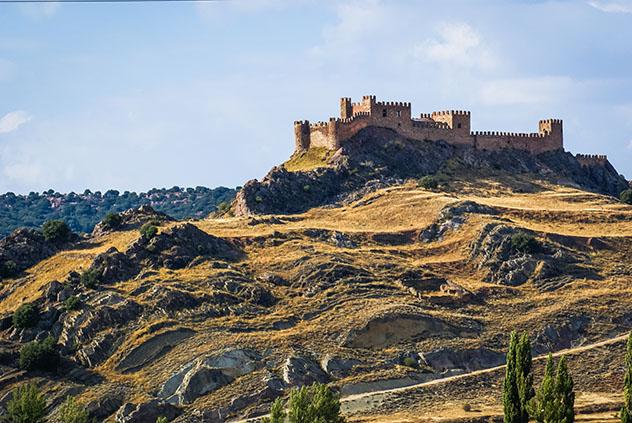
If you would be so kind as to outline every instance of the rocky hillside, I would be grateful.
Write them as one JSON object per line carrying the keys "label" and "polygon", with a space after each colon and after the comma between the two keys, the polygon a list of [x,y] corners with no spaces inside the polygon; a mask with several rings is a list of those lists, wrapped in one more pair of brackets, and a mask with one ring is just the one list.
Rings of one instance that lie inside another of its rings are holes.
{"label": "rocky hillside", "polygon": [[533,155],[522,150],[485,151],[438,142],[421,142],[403,138],[390,129],[370,127],[361,131],[344,145],[335,155],[326,157],[319,163],[313,163],[304,171],[292,161],[301,161],[302,157],[294,157],[284,166],[275,167],[260,181],[253,180],[248,182],[238,195],[235,210],[238,215],[245,215],[302,212],[312,207],[344,201],[348,197],[357,199],[358,191],[367,192],[376,188],[399,184],[408,179],[431,175],[436,175],[446,180],[456,176],[469,177],[487,176],[504,172],[515,175],[527,175],[559,184],[565,184],[596,192],[617,196],[628,187],[627,181],[611,165],[587,167],[581,165],[571,153],[559,151]]}
{"label": "rocky hillside", "polygon": [[[0,242],[0,259],[19,263],[19,274],[0,282],[0,415],[5,409],[14,388],[28,381],[37,384],[46,396],[49,414],[54,416],[66,395],[75,395],[98,422],[154,422],[159,415],[175,422],[219,422],[266,413],[272,400],[293,388],[316,381],[327,382],[342,392],[344,413],[350,421],[475,421],[499,419],[501,403],[500,381],[509,331],[524,330],[532,336],[535,357],[544,357],[549,351],[568,354],[581,410],[609,418],[621,403],[623,343],[620,336],[632,330],[632,262],[632,208],[611,197],[625,183],[611,168],[584,169],[567,153],[532,157],[457,150],[447,145],[423,145],[414,151],[406,140],[391,139],[389,133],[378,130],[370,137],[383,136],[381,149],[367,151],[363,159],[359,154],[294,158],[285,167],[273,170],[263,182],[250,182],[236,203],[238,215],[179,222],[147,207],[122,213],[116,226],[101,222],[91,235],[52,245],[33,231],[18,231]],[[33,345],[60,360],[24,361],[24,355]],[[417,177],[432,173],[439,179],[438,187],[419,187]],[[347,148],[365,149],[358,140]]]}

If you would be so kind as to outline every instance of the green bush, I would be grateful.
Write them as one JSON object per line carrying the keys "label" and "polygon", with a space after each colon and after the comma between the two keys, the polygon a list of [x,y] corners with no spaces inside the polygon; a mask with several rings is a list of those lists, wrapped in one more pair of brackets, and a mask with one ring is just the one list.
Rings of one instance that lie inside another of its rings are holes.
{"label": "green bush", "polygon": [[217,207],[217,210],[221,213],[223,213],[228,212],[231,208],[231,203],[229,202],[223,201],[225,202],[221,202]]}
{"label": "green bush", "polygon": [[89,423],[90,421],[89,414],[85,407],[80,404],[76,402],[75,398],[69,395],[61,406],[59,416],[60,423]]}
{"label": "green bush", "polygon": [[70,311],[79,309],[81,307],[81,303],[80,299],[76,296],[70,296],[63,302],[64,308],[66,311]]}
{"label": "green bush", "polygon": [[8,421],[18,423],[39,423],[44,421],[46,402],[43,396],[35,385],[29,384],[17,388],[13,392],[12,399],[8,402],[7,407]]}
{"label": "green bush", "polygon": [[120,214],[118,213],[108,213],[101,222],[108,228],[114,229],[118,228],[121,224],[122,222],[122,218]]}
{"label": "green bush", "polygon": [[537,253],[540,249],[540,244],[536,238],[532,235],[525,232],[521,231],[512,235],[511,240],[511,246],[512,250],[524,253]]}
{"label": "green bush", "polygon": [[6,260],[8,261],[1,262],[0,265],[0,278],[10,277],[16,275],[18,272],[17,266],[15,262],[11,260]]}
{"label": "green bush", "polygon": [[157,418],[155,423],[168,423],[168,421],[167,417],[163,416],[161,416]]}
{"label": "green bush", "polygon": [[439,183],[438,179],[434,176],[432,175],[428,175],[423,177],[418,180],[418,186],[425,189],[430,190],[438,189]]}
{"label": "green bush", "polygon": [[34,304],[30,303],[23,304],[14,312],[12,320],[13,320],[13,325],[18,328],[29,328],[34,326],[38,323],[40,315],[38,307]]}
{"label": "green bush", "polygon": [[270,411],[270,416],[262,419],[262,423],[284,423],[286,415],[284,408],[284,404],[281,398],[279,397],[272,403]]}
{"label": "green bush", "polygon": [[19,367],[24,370],[44,370],[51,371],[56,370],[60,358],[55,344],[55,340],[51,337],[49,337],[45,340],[40,342],[36,341],[27,344],[22,347],[19,354]]}
{"label": "green bush", "polygon": [[152,222],[146,222],[140,229],[140,233],[144,238],[149,239],[153,238],[156,235],[158,231],[158,227]]}
{"label": "green bush", "polygon": [[44,223],[42,227],[42,232],[44,236],[47,241],[60,244],[69,241],[72,233],[69,227],[64,221],[60,220],[51,220]]}
{"label": "green bush", "polygon": [[291,423],[312,422],[327,423],[337,423],[345,421],[340,414],[340,400],[339,395],[332,390],[326,385],[316,383],[309,387],[305,386],[293,389],[290,393],[287,408],[288,421]]}
{"label": "green bush", "polygon": [[410,367],[413,368],[417,368],[418,366],[418,361],[411,357],[405,357],[403,361],[404,366]]}
{"label": "green bush", "polygon": [[80,279],[81,283],[87,288],[92,289],[96,288],[99,282],[99,272],[94,269],[88,269],[81,274]]}
{"label": "green bush", "polygon": [[632,205],[632,189],[627,189],[620,193],[620,200],[624,203]]}
{"label": "green bush", "polygon": [[311,190],[311,186],[306,184],[306,185],[303,186],[303,191],[306,192],[310,192]]}

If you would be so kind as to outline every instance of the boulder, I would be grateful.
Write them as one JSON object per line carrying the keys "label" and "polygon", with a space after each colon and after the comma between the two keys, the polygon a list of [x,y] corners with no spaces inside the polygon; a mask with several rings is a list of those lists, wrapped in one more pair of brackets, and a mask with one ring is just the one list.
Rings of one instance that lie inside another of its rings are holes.
{"label": "boulder", "polygon": [[163,355],[184,340],[194,335],[196,331],[186,328],[180,328],[171,330],[155,335],[144,341],[139,345],[131,349],[116,366],[116,370],[124,373],[138,370],[157,358]]}
{"label": "boulder", "polygon": [[324,383],[328,381],[327,375],[320,367],[317,363],[310,358],[305,356],[289,356],[283,364],[282,372],[284,382],[290,386],[297,386],[310,385],[317,382],[320,383]]}
{"label": "boulder", "polygon": [[241,349],[229,349],[218,353],[200,358],[188,363],[166,381],[157,395],[172,404],[187,404],[192,402],[197,398],[230,383],[235,379],[256,370],[260,365],[260,356],[253,351]]}
{"label": "boulder", "polygon": [[57,247],[52,243],[46,241],[42,233],[33,229],[20,228],[16,230],[8,236],[0,240],[0,279],[4,276],[11,276],[20,272],[34,265],[44,259],[51,256],[57,251]]}
{"label": "boulder", "polygon": [[484,348],[467,350],[457,350],[450,348],[442,348],[437,350],[422,354],[422,360],[436,372],[441,373],[452,370],[459,369],[467,372],[499,366],[505,364],[505,353],[493,351]]}
{"label": "boulder", "polygon": [[154,399],[141,404],[126,403],[120,407],[116,414],[115,419],[115,423],[145,423],[154,422],[160,417],[166,417],[168,421],[172,420],[180,415],[182,412],[179,408],[159,400]]}
{"label": "boulder", "polygon": [[334,356],[328,354],[321,360],[320,365],[323,370],[330,376],[337,379],[346,377],[352,374],[352,369],[356,366],[361,364],[360,360],[353,359],[347,359]]}
{"label": "boulder", "polygon": [[107,251],[96,256],[90,266],[89,270],[97,273],[99,282],[107,284],[126,280],[132,278],[138,274],[140,270],[139,266],[126,255],[118,251],[114,246],[107,250]]}

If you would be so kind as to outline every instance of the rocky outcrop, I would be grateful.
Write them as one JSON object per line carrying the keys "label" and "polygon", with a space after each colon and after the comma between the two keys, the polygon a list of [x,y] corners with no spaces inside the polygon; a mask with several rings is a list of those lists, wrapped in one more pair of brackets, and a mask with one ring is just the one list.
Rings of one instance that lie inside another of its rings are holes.
{"label": "rocky outcrop", "polygon": [[359,365],[362,363],[358,360],[354,359],[349,359],[333,356],[328,354],[321,360],[320,365],[323,370],[330,376],[334,378],[343,378],[348,376],[352,374],[354,367]]}
{"label": "rocky outcrop", "polygon": [[199,358],[185,365],[165,382],[157,395],[172,404],[187,404],[192,402],[197,398],[230,383],[236,378],[256,370],[260,365],[260,356],[253,351],[241,349],[230,349],[208,356]]}
{"label": "rocky outcrop", "polygon": [[320,367],[317,363],[307,356],[290,356],[285,361],[282,369],[283,379],[286,384],[290,386],[299,386],[310,385],[314,383],[324,383],[328,381],[327,375]]}
{"label": "rocky outcrop", "polygon": [[96,237],[119,230],[128,230],[135,229],[150,221],[158,223],[173,221],[173,219],[167,215],[157,211],[148,205],[143,205],[138,208],[126,210],[118,214],[118,218],[115,222],[107,221],[102,221],[96,224],[91,235]]}
{"label": "rocky outcrop", "polygon": [[357,348],[366,348],[370,349],[387,347],[424,338],[473,336],[477,332],[474,328],[459,327],[432,316],[424,314],[403,313],[390,313],[370,319],[364,326],[350,331],[343,343],[344,347]]}
{"label": "rocky outcrop", "polygon": [[141,423],[154,422],[160,417],[166,417],[169,422],[180,415],[182,411],[173,405],[157,400],[152,400],[147,402],[139,404],[127,403],[121,406],[121,407],[117,412],[115,418],[115,423]]}
{"label": "rocky outcrop", "polygon": [[96,272],[99,282],[108,284],[129,279],[136,275],[140,270],[139,265],[133,261],[126,255],[120,252],[113,246],[105,252],[96,256],[88,270]]}
{"label": "rocky outcrop", "polygon": [[143,367],[152,361],[163,355],[184,340],[194,335],[195,331],[185,328],[180,328],[171,330],[155,335],[144,341],[139,345],[131,349],[120,361],[116,366],[116,370],[124,373],[135,371]]}
{"label": "rocky outcrop", "polygon": [[428,353],[424,353],[422,357],[426,364],[436,372],[441,373],[451,370],[458,369],[468,372],[488,368],[499,366],[505,363],[505,354],[483,348],[470,350],[457,350],[450,348],[443,348]]}
{"label": "rocky outcrop", "polygon": [[0,240],[0,279],[4,277],[14,275],[34,265],[40,261],[52,255],[57,251],[57,247],[53,244],[45,240],[41,232],[31,229],[24,228],[15,230],[12,234]]}
{"label": "rocky outcrop", "polygon": [[237,245],[224,239],[209,234],[189,223],[181,223],[163,231],[151,238],[141,237],[131,245],[125,254],[134,262],[139,263],[146,267],[180,269],[185,267],[199,256],[232,261],[240,258],[243,253]]}
{"label": "rocky outcrop", "polygon": [[479,214],[494,215],[499,214],[497,210],[491,207],[479,204],[472,201],[462,201],[446,206],[440,213],[436,222],[424,229],[419,236],[420,241],[427,242],[440,241],[445,236],[447,232],[457,230],[466,222],[467,214]]}
{"label": "rocky outcrop", "polygon": [[[518,150],[487,151],[465,146],[456,146],[441,142],[422,142],[403,138],[395,132],[386,128],[369,127],[360,131],[350,139],[329,159],[328,166],[310,171],[289,172],[281,166],[275,167],[260,181],[248,181],[237,195],[234,207],[235,215],[242,216],[269,214],[298,213],[317,206],[339,202],[352,197],[354,192],[367,193],[366,187],[380,188],[408,179],[436,173],[448,167],[452,170],[455,166],[465,171],[488,172],[528,173],[557,182],[564,181],[605,194],[617,195],[627,187],[627,182],[609,163],[605,165],[583,166],[572,154],[560,150],[534,155],[526,151]],[[452,218],[450,223],[458,224],[458,218]]]}

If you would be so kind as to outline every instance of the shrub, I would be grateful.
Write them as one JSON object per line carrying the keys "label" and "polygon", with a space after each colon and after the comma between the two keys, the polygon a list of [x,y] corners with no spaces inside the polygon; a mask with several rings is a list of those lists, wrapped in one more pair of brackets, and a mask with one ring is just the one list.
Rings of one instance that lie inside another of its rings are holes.
{"label": "shrub", "polygon": [[537,253],[540,249],[540,245],[537,239],[532,235],[522,231],[516,233],[512,235],[511,240],[511,246],[512,250],[524,253]]}
{"label": "shrub", "polygon": [[8,422],[40,423],[44,421],[46,402],[43,396],[35,385],[29,384],[17,388],[13,392],[12,399],[8,402],[7,406]]}
{"label": "shrub", "polygon": [[404,367],[405,366],[413,368],[417,368],[418,366],[418,362],[412,357],[405,357],[403,360]]}
{"label": "shrub", "polygon": [[466,412],[470,412],[472,411],[472,407],[469,403],[465,403],[463,406],[463,410]]}
{"label": "shrub", "polygon": [[624,203],[632,205],[632,189],[627,189],[620,193],[620,200]]}
{"label": "shrub", "polygon": [[88,269],[81,274],[80,279],[81,283],[87,288],[92,289],[96,288],[96,287],[99,282],[99,272],[94,269]]}
{"label": "shrub", "polygon": [[81,303],[80,299],[76,296],[70,296],[63,302],[64,308],[66,311],[70,311],[79,309],[81,307]]}
{"label": "shrub", "polygon": [[149,239],[153,238],[157,233],[158,231],[158,227],[152,222],[148,222],[141,226],[140,231],[141,234],[144,238]]}
{"label": "shrub", "polygon": [[284,423],[286,415],[283,402],[281,398],[278,398],[272,403],[270,411],[270,416],[262,419],[262,423]]}
{"label": "shrub", "polygon": [[75,398],[69,395],[61,406],[59,416],[60,423],[89,423],[90,421],[89,414],[85,407],[80,404],[76,402]]}
{"label": "shrub", "polygon": [[13,314],[13,325],[18,328],[27,328],[35,326],[38,322],[40,317],[39,310],[35,304],[29,303],[25,303],[20,306]]}
{"label": "shrub", "polygon": [[418,186],[425,189],[430,190],[438,189],[439,183],[436,177],[432,175],[428,175],[423,177],[418,180]]}
{"label": "shrub", "polygon": [[47,339],[41,342],[35,341],[27,344],[22,347],[19,354],[19,367],[24,370],[43,370],[52,371],[56,369],[59,362],[59,354],[55,345],[55,341],[52,337],[48,337]]}
{"label": "shrub", "polygon": [[18,271],[17,266],[15,262],[11,260],[6,260],[8,261],[1,262],[0,265],[0,278],[9,277],[14,276]]}
{"label": "shrub", "polygon": [[255,198],[255,200],[258,204],[259,203],[263,202],[263,198],[262,197],[257,195]]}
{"label": "shrub", "polygon": [[231,207],[231,203],[224,201],[225,202],[221,202],[217,207],[217,210],[222,213],[228,212],[229,211]]}
{"label": "shrub", "polygon": [[64,221],[60,220],[51,220],[44,223],[42,227],[42,232],[44,237],[47,241],[59,244],[69,241],[72,233],[69,227]]}
{"label": "shrub", "polygon": [[121,224],[122,222],[122,218],[120,214],[118,213],[108,213],[101,222],[108,228],[114,229],[118,228]]}
{"label": "shrub", "polygon": [[290,397],[288,403],[288,411],[287,415],[289,423],[310,422],[337,423],[345,421],[340,414],[340,400],[339,395],[329,388],[327,385],[316,383],[309,387],[305,386],[293,389],[290,393]]}
{"label": "shrub", "polygon": [[155,423],[168,423],[168,421],[167,417],[163,416],[161,416],[157,418]]}
{"label": "shrub", "polygon": [[306,185],[303,186],[303,191],[306,192],[310,192],[311,190],[311,186],[306,184]]}

